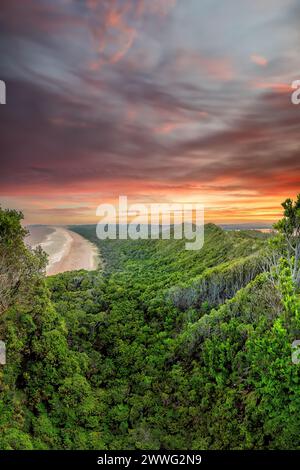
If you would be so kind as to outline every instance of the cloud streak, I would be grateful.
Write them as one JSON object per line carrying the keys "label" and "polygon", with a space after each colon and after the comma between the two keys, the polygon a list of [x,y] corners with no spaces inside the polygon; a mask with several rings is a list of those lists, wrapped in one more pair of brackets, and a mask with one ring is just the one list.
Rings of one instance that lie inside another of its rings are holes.
{"label": "cloud streak", "polygon": [[[104,200],[112,200],[120,194],[127,194],[136,200],[198,200],[208,205],[210,218],[232,220],[269,219],[278,215],[275,209],[281,198],[298,192],[300,176],[299,154],[300,108],[291,105],[291,83],[296,77],[298,55],[290,40],[298,34],[295,20],[296,3],[277,0],[273,11],[264,10],[265,24],[261,25],[258,5],[249,1],[241,12],[239,2],[231,0],[227,3],[228,12],[239,12],[240,24],[236,26],[234,14],[223,17],[223,2],[218,1],[214,6],[189,0],[184,4],[170,0],[149,2],[141,0],[121,1],[92,0],[68,1],[4,0],[0,15],[0,45],[3,79],[7,82],[8,104],[0,107],[1,131],[1,155],[0,196],[4,203],[24,207],[29,221],[61,220],[64,214],[69,221],[93,221],[92,208]],[[269,49],[270,39],[266,33],[272,25],[274,47]],[[35,204],[36,197],[44,203],[38,209]],[[75,201],[70,210],[65,208],[70,200]],[[290,19],[290,32],[285,27]],[[54,196],[59,195],[59,204]]]}

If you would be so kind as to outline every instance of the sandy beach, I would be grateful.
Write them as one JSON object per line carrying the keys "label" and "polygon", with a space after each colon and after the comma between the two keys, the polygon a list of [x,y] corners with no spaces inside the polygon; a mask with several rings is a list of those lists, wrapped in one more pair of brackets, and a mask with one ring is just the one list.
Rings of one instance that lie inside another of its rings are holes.
{"label": "sandy beach", "polygon": [[37,226],[29,228],[30,234],[26,242],[33,248],[40,245],[48,255],[48,265],[46,269],[46,275],[48,276],[68,271],[84,269],[87,270],[95,270],[99,265],[100,259],[97,247],[80,235],[64,227]]}

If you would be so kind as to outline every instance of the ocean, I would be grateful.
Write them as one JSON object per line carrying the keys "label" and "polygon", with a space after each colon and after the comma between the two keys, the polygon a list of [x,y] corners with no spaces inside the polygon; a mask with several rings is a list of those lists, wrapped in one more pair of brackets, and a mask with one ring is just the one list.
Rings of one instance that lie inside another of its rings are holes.
{"label": "ocean", "polygon": [[32,248],[35,248],[40,245],[43,250],[48,254],[48,264],[46,270],[47,275],[57,274],[62,272],[82,269],[91,270],[96,269],[99,263],[99,254],[96,246],[84,238],[65,227],[57,226],[49,226],[35,225],[33,226],[28,226],[29,235],[26,239],[26,244]]}

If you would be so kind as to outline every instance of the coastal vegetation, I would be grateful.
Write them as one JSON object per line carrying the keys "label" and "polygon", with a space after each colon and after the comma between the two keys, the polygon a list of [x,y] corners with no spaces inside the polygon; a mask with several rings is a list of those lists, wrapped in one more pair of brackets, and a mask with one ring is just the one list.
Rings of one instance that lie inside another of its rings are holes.
{"label": "coastal vegetation", "polygon": [[21,213],[0,209],[0,281],[1,296],[0,337],[7,345],[7,364],[0,369],[0,449],[299,449],[300,365],[291,359],[293,341],[300,339],[299,264],[300,248],[300,195],[296,201],[285,200],[283,218],[276,226],[277,233],[272,236],[253,231],[227,232],[212,224],[205,225],[205,243],[200,251],[186,251],[182,240],[97,240],[95,226],[75,226],[70,228],[98,245],[103,261],[100,270],[68,272],[44,278],[46,258],[41,250],[32,251],[24,245],[25,230],[21,226]]}

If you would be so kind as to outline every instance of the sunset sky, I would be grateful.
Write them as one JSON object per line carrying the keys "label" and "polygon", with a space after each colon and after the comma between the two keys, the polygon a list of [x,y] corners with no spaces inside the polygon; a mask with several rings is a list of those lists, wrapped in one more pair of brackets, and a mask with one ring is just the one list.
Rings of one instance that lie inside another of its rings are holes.
{"label": "sunset sky", "polygon": [[1,0],[0,17],[0,79],[7,83],[7,105],[0,105],[0,201],[2,206],[23,210],[27,223],[92,223],[97,221],[96,208],[100,203],[114,202],[120,195],[127,195],[130,202],[198,202],[205,205],[206,220],[219,223],[242,222],[273,222],[281,215],[280,204],[285,197],[295,197],[300,190],[300,107],[291,104],[292,82],[300,78],[300,0]]}

